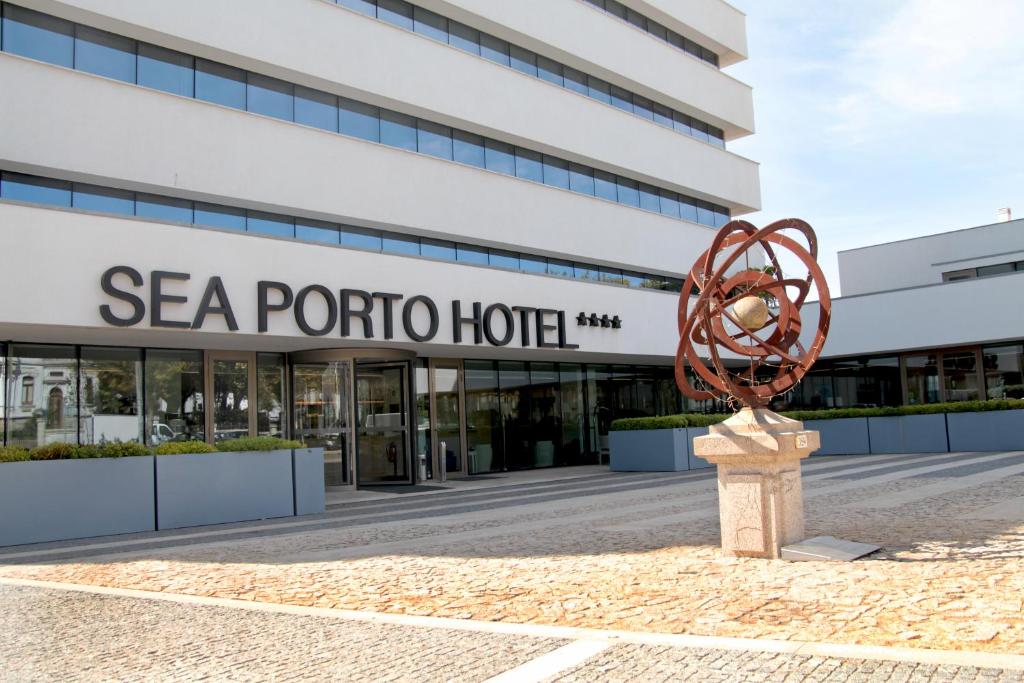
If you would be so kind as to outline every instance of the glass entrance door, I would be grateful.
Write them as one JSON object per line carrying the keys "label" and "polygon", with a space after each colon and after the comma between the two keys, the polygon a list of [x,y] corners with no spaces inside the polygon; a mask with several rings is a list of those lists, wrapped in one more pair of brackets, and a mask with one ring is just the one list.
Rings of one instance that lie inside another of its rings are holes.
{"label": "glass entrance door", "polygon": [[293,366],[294,436],[311,447],[324,447],[325,485],[336,486],[351,483],[351,397],[352,360],[336,360],[326,362],[298,363]]}
{"label": "glass entrance door", "polygon": [[432,443],[436,444],[437,471],[442,472],[442,480],[450,476],[462,476],[466,474],[464,423],[464,398],[462,392],[461,362],[456,360],[435,360],[431,362],[432,384],[434,392],[433,421],[433,436]]}
{"label": "glass entrance door", "polygon": [[355,389],[357,460],[358,484],[388,484],[412,482],[410,455],[408,409],[409,401],[409,363],[357,363]]}

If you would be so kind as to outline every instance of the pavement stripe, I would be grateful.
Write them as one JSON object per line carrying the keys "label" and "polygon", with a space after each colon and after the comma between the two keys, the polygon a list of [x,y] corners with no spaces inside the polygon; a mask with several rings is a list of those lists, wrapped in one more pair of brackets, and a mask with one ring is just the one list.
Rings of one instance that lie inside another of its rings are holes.
{"label": "pavement stripe", "polygon": [[595,629],[421,616],[313,607],[209,597],[26,579],[0,578],[0,585],[18,586],[80,592],[121,597],[306,616],[463,631],[517,635],[526,637],[598,641],[607,640],[613,645],[624,643],[736,651],[785,653],[801,655],[962,666],[1024,671],[1024,655],[999,653],[920,649],[807,641],[760,639]]}
{"label": "pavement stripe", "polygon": [[983,508],[979,510],[969,511],[962,516],[970,519],[993,520],[1006,520],[1019,522],[1024,520],[1024,496],[1019,496]]}
{"label": "pavement stripe", "polygon": [[1024,473],[1024,464],[988,469],[982,472],[931,484],[920,486],[910,489],[859,500],[846,504],[840,507],[859,509],[885,509],[892,508],[959,490],[979,486],[997,481]]}
{"label": "pavement stripe", "polygon": [[484,683],[535,683],[546,679],[561,672],[579,665],[587,660],[612,646],[612,642],[605,640],[577,640],[496,676],[487,679]]}

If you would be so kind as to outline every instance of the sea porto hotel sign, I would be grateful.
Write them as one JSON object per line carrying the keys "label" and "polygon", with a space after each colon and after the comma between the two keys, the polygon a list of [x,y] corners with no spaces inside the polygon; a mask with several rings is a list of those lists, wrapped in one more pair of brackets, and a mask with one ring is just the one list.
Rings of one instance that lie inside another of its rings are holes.
{"label": "sea porto hotel sign", "polygon": [[[333,336],[390,340],[394,338],[396,325],[401,325],[406,337],[417,342],[430,342],[437,336],[442,325],[450,326],[454,343],[488,344],[499,347],[514,344],[524,347],[576,349],[580,346],[567,341],[566,311],[532,306],[453,300],[440,307],[430,296],[352,289],[332,289],[318,283],[297,288],[280,281],[260,280],[255,284],[255,303],[258,332],[266,333],[277,316],[291,316],[303,334],[314,337]],[[219,318],[231,332],[240,330],[232,297],[220,276],[209,277],[199,299],[194,301],[181,293],[183,285],[192,279],[190,273],[155,270],[145,276],[132,266],[116,265],[105,270],[100,279],[103,292],[119,304],[104,303],[99,306],[99,314],[108,325],[133,328],[147,320],[150,327],[201,331],[208,321]],[[244,297],[248,305],[252,305],[249,296]]]}

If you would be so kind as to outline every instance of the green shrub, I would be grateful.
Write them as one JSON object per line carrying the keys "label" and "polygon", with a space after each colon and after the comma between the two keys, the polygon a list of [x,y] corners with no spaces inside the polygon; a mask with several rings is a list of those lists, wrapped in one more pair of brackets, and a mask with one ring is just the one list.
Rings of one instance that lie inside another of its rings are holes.
{"label": "green shrub", "polygon": [[110,441],[103,444],[98,447],[99,454],[95,457],[113,458],[142,456],[151,454],[150,449],[143,445],[137,442]]}
{"label": "green shrub", "polygon": [[267,451],[281,449],[303,448],[304,444],[300,441],[288,440],[267,436],[260,436],[258,437],[245,437],[221,441],[216,444],[216,449],[223,452],[246,451]]}
{"label": "green shrub", "polygon": [[[782,411],[780,415],[802,421],[832,419],[934,414],[965,412],[980,412],[1004,410],[1024,410],[1024,399],[1000,399],[998,400],[953,402],[922,405],[895,406],[868,408],[845,408],[817,410]],[[658,417],[626,418],[612,421],[611,430],[617,431],[644,430],[707,426],[721,422],[732,415],[726,414],[707,414],[692,413]]]}
{"label": "green shrub", "polygon": [[6,447],[0,447],[0,463],[11,462],[28,461],[30,458],[29,450],[21,447],[13,446],[8,446]]}
{"label": "green shrub", "polygon": [[30,460],[59,460],[75,458],[78,446],[67,443],[53,443],[39,446],[30,450]]}
{"label": "green shrub", "polygon": [[94,458],[107,457],[101,454],[101,448],[99,445],[85,444],[76,447],[72,457],[78,459]]}
{"label": "green shrub", "polygon": [[153,452],[157,455],[190,454],[208,453],[215,452],[218,450],[211,445],[202,441],[193,440],[189,441],[174,441],[162,443],[155,448]]}

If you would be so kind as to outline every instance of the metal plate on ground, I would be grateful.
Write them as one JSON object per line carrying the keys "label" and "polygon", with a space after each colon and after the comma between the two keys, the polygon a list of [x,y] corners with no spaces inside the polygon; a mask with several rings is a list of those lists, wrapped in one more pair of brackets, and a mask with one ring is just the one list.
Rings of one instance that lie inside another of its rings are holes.
{"label": "metal plate on ground", "polygon": [[820,536],[804,540],[800,543],[784,546],[781,550],[781,559],[792,561],[851,561],[867,555],[879,550],[881,546],[844,540],[829,536]]}

